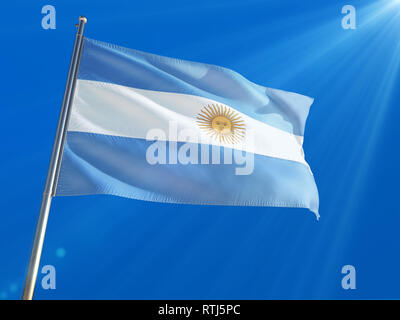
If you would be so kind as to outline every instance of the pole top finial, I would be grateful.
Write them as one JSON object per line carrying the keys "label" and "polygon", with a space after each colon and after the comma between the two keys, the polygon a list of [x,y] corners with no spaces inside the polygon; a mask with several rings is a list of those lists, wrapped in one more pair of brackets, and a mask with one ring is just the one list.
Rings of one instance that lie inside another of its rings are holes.
{"label": "pole top finial", "polygon": [[86,24],[87,22],[87,18],[84,16],[80,16],[79,19],[79,21],[81,21]]}

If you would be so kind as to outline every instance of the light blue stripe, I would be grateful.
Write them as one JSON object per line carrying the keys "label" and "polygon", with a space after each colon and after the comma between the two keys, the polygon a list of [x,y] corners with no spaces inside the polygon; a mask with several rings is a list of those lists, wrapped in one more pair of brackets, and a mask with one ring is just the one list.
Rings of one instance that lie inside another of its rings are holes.
{"label": "light blue stripe", "polygon": [[249,81],[239,74],[231,70],[217,66],[164,57],[121,47],[85,38],[84,47],[78,78],[86,80],[93,80],[117,84],[141,89],[188,94],[205,97],[226,104],[251,117],[278,128],[297,135],[304,135],[304,127],[312,100],[308,97],[301,95],[264,87],[253,83]]}
{"label": "light blue stripe", "polygon": [[[153,142],[144,140],[88,133],[69,132],[67,136],[67,143],[65,148],[57,191],[57,195],[109,194],[124,197],[150,201],[178,203],[246,206],[264,206],[297,207],[308,208],[318,216],[318,192],[312,175],[305,165],[295,162],[258,155],[254,155],[254,172],[250,175],[235,176],[236,164],[190,164],[186,165],[178,164],[164,164],[150,165],[146,160],[146,150]],[[223,159],[223,148],[221,148],[221,159]],[[183,144],[179,143],[178,148]]]}

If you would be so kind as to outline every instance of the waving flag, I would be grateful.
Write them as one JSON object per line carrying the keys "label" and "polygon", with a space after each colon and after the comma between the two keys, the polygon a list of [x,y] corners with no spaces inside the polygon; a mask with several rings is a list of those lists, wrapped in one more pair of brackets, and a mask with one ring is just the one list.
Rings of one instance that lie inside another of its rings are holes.
{"label": "waving flag", "polygon": [[306,119],[313,99],[299,94],[264,87],[250,82],[237,73],[226,68],[164,57],[120,47],[86,38],[83,45],[83,50],[69,123],[56,195],[108,194],[149,201],[210,205],[271,206],[308,208],[318,216],[318,193],[311,170],[305,160],[302,146]]}

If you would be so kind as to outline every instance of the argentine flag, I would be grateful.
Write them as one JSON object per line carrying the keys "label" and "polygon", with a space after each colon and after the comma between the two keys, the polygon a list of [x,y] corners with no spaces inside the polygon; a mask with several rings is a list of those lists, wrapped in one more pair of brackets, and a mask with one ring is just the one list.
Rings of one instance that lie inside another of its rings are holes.
{"label": "argentine flag", "polygon": [[313,99],[299,94],[269,88],[254,84],[232,70],[217,66],[164,57],[117,46],[85,38],[68,128],[56,195],[61,196],[97,194],[107,194],[149,201],[188,204],[248,206],[270,206],[308,208],[318,217],[318,193],[312,172],[305,159],[302,145],[306,119]]}

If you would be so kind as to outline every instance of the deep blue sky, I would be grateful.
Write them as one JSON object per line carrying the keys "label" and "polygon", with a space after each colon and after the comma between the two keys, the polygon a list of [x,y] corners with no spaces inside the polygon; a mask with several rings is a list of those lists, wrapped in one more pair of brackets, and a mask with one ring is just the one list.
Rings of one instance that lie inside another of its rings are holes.
{"label": "deep blue sky", "polygon": [[[209,0],[199,1],[9,1],[2,4],[1,39],[1,132],[0,249],[0,299],[16,299],[21,295],[73,44],[76,24],[79,14],[88,16],[86,32],[88,37],[162,55],[221,65],[235,70],[254,82],[267,86],[301,93],[315,98],[307,124],[304,146],[307,160],[313,169],[320,195],[320,222],[310,211],[299,209],[193,206],[150,203],[108,196],[54,198],[41,265],[53,264],[57,271],[57,290],[45,291],[39,285],[35,294],[38,299],[209,299],[327,298],[342,299],[378,298],[400,298],[399,184],[400,90],[399,68],[400,58],[400,0],[367,0],[329,1],[324,0],[224,1]],[[357,272],[357,290],[347,292],[341,288],[341,267],[347,264],[355,265]],[[341,7],[350,3],[357,8],[357,30],[344,30],[341,26]],[[46,4],[54,5],[57,11],[56,30],[42,30],[41,25],[41,7]]]}

